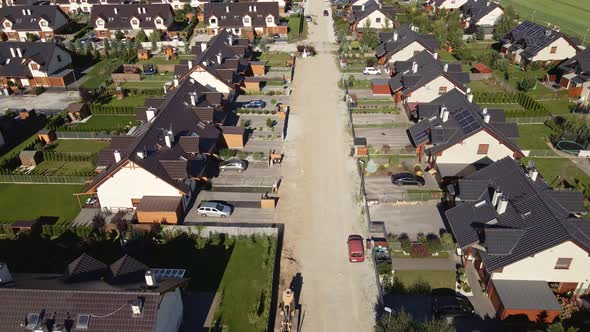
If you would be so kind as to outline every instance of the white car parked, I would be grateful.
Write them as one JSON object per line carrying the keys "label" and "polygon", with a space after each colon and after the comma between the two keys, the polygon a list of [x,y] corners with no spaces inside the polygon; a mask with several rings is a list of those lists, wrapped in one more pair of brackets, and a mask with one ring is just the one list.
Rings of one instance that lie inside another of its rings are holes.
{"label": "white car parked", "polygon": [[197,210],[199,214],[205,217],[218,217],[225,218],[230,216],[232,212],[232,208],[228,205],[217,202],[202,202],[200,206],[199,206]]}
{"label": "white car parked", "polygon": [[366,75],[379,75],[381,74],[381,70],[377,68],[373,67],[365,67],[364,71],[363,69],[363,74]]}

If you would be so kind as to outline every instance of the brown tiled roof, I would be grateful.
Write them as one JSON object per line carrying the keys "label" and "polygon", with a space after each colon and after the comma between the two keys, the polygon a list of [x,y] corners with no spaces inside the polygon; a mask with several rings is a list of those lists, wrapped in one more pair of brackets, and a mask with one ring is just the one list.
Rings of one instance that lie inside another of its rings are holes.
{"label": "brown tiled roof", "polygon": [[245,128],[241,127],[229,126],[221,126],[222,132],[225,133],[230,134],[234,134],[243,135],[245,131]]}
{"label": "brown tiled roof", "polygon": [[179,140],[179,145],[181,146],[183,150],[189,153],[198,153],[199,149],[199,136],[181,136]]}
{"label": "brown tiled roof", "polygon": [[183,179],[187,177],[187,168],[188,160],[160,160],[160,163],[164,168],[170,177],[174,179]]}
{"label": "brown tiled roof", "polygon": [[144,196],[141,200],[139,205],[137,209],[138,211],[149,212],[172,211],[176,211],[181,202],[181,197],[177,196]]}
{"label": "brown tiled roof", "polygon": [[84,253],[79,257],[68,265],[64,274],[64,277],[69,281],[81,281],[99,278],[105,274],[107,270],[107,265]]}

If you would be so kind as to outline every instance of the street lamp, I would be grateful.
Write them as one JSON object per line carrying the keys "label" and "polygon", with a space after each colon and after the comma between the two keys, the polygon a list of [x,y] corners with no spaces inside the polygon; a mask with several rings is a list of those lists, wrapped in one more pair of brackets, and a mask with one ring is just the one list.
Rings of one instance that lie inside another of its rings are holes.
{"label": "street lamp", "polygon": [[392,309],[388,307],[384,307],[384,311],[388,313],[389,314],[388,316],[387,325],[389,328],[389,323],[392,312]]}

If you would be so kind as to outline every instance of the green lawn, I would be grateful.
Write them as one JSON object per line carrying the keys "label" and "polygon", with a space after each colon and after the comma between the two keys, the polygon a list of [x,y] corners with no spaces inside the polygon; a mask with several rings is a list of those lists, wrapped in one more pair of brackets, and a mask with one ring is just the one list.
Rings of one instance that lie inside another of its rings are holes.
{"label": "green lawn", "polygon": [[467,84],[466,86],[470,88],[474,91],[497,92],[505,92],[504,88],[494,79],[490,79],[486,80],[474,80]]}
{"label": "green lawn", "polygon": [[105,141],[93,140],[72,140],[58,139],[54,144],[55,146],[52,151],[61,152],[88,152],[93,153],[98,152],[109,145],[109,143]]}
{"label": "green lawn", "polygon": [[103,106],[127,106],[138,107],[143,106],[146,96],[142,95],[134,95],[130,96],[127,96],[120,100],[112,96],[95,103]]}
{"label": "green lawn", "polygon": [[237,241],[224,273],[219,289],[222,295],[221,303],[215,314],[215,321],[220,320],[222,326],[227,327],[227,331],[261,331],[265,330],[270,310],[275,310],[275,308],[269,308],[270,304],[271,290],[276,244],[276,240],[269,241],[268,238],[254,242],[250,241]]}
{"label": "green lawn", "polygon": [[526,112],[526,108],[525,110],[521,105],[516,103],[506,104],[491,104],[481,103],[480,106],[483,107],[490,109],[502,109],[506,111],[519,111]]}
{"label": "green lawn", "polygon": [[76,125],[75,129],[76,128],[80,128],[98,130],[115,129],[119,129],[128,126],[132,126],[136,123],[135,116],[123,116],[101,115],[93,115],[87,122]]}
{"label": "green lawn", "polygon": [[59,222],[65,222],[72,221],[76,216],[80,210],[76,198],[72,195],[81,189],[80,185],[35,184],[3,184],[0,184],[0,220],[36,219],[40,216],[52,216],[59,217]]}
{"label": "green lawn", "polygon": [[279,52],[264,52],[259,56],[259,60],[267,62],[267,66],[285,67],[287,62],[290,58],[291,57],[289,53]]}
{"label": "green lawn", "polygon": [[121,84],[121,87],[125,88],[134,89],[155,89],[159,88],[163,89],[165,81],[151,81],[147,80],[149,81],[129,82],[125,82]]}
{"label": "green lawn", "polygon": [[92,171],[95,167],[91,162],[87,161],[50,161],[46,160],[38,164],[33,171],[33,174],[37,175],[52,176],[56,176],[71,175],[78,176],[84,173],[88,173]]}
{"label": "green lawn", "polygon": [[465,47],[470,50],[472,55],[478,58],[490,50],[492,45],[495,42],[481,41],[477,41],[475,42],[470,42],[465,44]]}
{"label": "green lawn", "polygon": [[[531,20],[544,26],[548,23],[559,26],[561,31],[571,36],[576,36],[581,40],[588,26],[588,18],[590,14],[590,7],[587,0],[499,0],[502,6],[512,5],[519,16],[519,20]],[[590,42],[587,37],[586,42]]]}
{"label": "green lawn", "polygon": [[407,289],[419,282],[426,282],[430,285],[431,289],[444,288],[455,289],[456,271],[442,271],[420,270],[399,270],[395,272],[394,277],[398,279],[405,287]]}
{"label": "green lawn", "polygon": [[445,62],[454,63],[458,61],[452,54],[447,51],[443,49],[439,49],[438,52],[439,57],[441,61]]}
{"label": "green lawn", "polygon": [[[303,15],[292,15],[288,17],[288,38],[291,42],[300,38],[304,38],[305,36],[306,25],[307,23],[305,20]],[[303,20],[303,26],[300,25]]]}
{"label": "green lawn", "polygon": [[123,63],[123,60],[114,58],[109,58],[103,60],[92,67],[92,69],[85,75],[89,78],[81,84],[83,87],[92,89],[96,88],[106,81],[108,81],[112,72]]}
{"label": "green lawn", "polygon": [[540,105],[541,104],[552,114],[569,114],[571,111],[569,107],[570,104],[568,99],[557,99],[559,100],[539,101]]}
{"label": "green lawn", "polygon": [[535,166],[540,173],[550,185],[558,185],[560,181],[556,181],[558,177],[566,180],[571,183],[574,183],[574,179],[580,180],[584,183],[590,183],[590,177],[586,174],[570,160],[565,158],[524,158],[522,162],[526,165],[529,159],[534,160]]}
{"label": "green lawn", "polygon": [[141,60],[136,63],[139,64],[179,64],[181,59],[190,59],[194,58],[194,56],[189,54],[182,54],[184,55],[180,55],[175,59],[165,60],[167,59],[163,56],[154,56],[147,60]]}
{"label": "green lawn", "polygon": [[544,138],[548,138],[551,133],[550,128],[543,124],[518,124],[519,132],[520,137],[518,141],[519,146],[524,150],[550,150]]}

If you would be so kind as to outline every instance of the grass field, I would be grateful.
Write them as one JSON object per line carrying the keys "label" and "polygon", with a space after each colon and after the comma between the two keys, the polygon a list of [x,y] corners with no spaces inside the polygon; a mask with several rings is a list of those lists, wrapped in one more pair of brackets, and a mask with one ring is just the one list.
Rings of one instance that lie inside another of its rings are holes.
{"label": "grass field", "polygon": [[470,88],[474,91],[496,92],[505,92],[504,88],[497,83],[496,80],[492,79],[487,79],[489,80],[474,80],[467,84],[466,86]]}
{"label": "grass field", "polygon": [[10,220],[29,219],[34,219],[40,216],[52,216],[59,217],[59,222],[68,222],[73,220],[80,210],[76,198],[72,195],[81,189],[81,185],[33,184],[3,184],[0,185],[0,221]]}
{"label": "grass field", "polygon": [[[549,23],[553,25],[559,25],[561,31],[569,35],[578,37],[581,41],[584,36],[585,31],[590,27],[588,20],[590,13],[590,5],[587,0],[500,0],[501,5],[505,6],[511,5],[515,8],[520,20],[531,20],[545,26]],[[586,38],[586,44],[590,39]]]}
{"label": "grass field", "polygon": [[109,145],[108,141],[90,140],[67,140],[61,139],[54,142],[55,146],[52,151],[61,152],[92,152],[90,153],[98,152]]}
{"label": "grass field", "polygon": [[93,66],[92,69],[85,75],[89,78],[81,84],[86,88],[92,89],[96,88],[109,79],[112,72],[124,62],[120,59],[110,58],[109,59],[105,59]]}
{"label": "grass field", "polygon": [[76,176],[82,174],[82,172],[89,173],[95,168],[91,162],[87,161],[51,161],[47,160],[38,164],[33,171],[33,174],[37,175],[52,176],[74,175]]}
{"label": "grass field", "polygon": [[84,123],[79,124],[74,128],[80,128],[96,130],[119,129],[129,125],[133,125],[136,123],[135,116],[122,116],[100,115],[93,115],[88,121]]}
{"label": "grass field", "polygon": [[543,124],[518,124],[520,139],[519,137],[518,143],[521,148],[525,150],[551,150],[543,138],[548,138],[551,133],[550,128]]}
{"label": "grass field", "polygon": [[235,246],[222,278],[220,288],[222,295],[221,303],[215,314],[215,320],[221,320],[221,325],[227,327],[227,331],[263,331],[266,327],[269,311],[275,308],[269,308],[271,295],[272,275],[276,245],[276,241],[270,241],[266,238],[255,242],[243,240],[237,240]]}
{"label": "grass field", "polygon": [[440,271],[418,270],[401,270],[395,272],[394,277],[398,279],[408,290],[411,286],[419,282],[425,282],[429,284],[432,289],[444,288],[451,289],[455,289],[455,281],[456,275],[455,271]]}
{"label": "grass field", "polygon": [[134,95],[130,96],[127,96],[120,100],[114,97],[101,97],[100,100],[96,101],[95,104],[103,106],[127,106],[138,107],[143,106],[146,96],[142,95]]}
{"label": "grass field", "polygon": [[526,165],[529,159],[534,160],[536,167],[540,173],[550,185],[555,185],[559,184],[558,177],[566,180],[573,184],[575,179],[579,180],[584,183],[590,183],[590,176],[586,175],[578,166],[568,159],[564,158],[524,158],[522,162]]}

